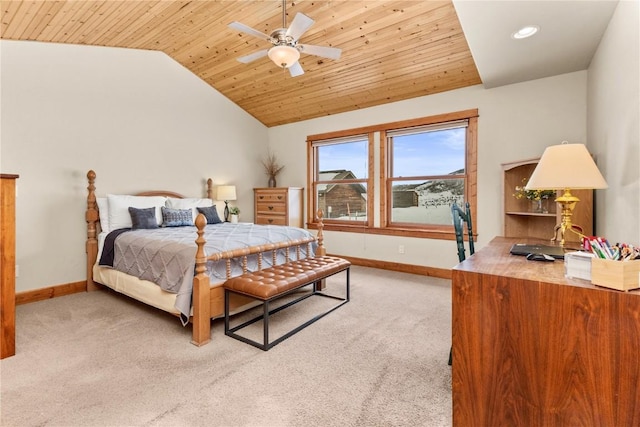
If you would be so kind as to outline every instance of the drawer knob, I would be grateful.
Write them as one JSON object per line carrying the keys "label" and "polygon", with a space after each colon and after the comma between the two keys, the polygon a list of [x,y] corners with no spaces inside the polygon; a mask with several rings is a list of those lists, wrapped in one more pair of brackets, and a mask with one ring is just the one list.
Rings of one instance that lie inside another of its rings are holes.
{"label": "drawer knob", "polygon": [[268,219],[268,222],[271,223],[273,222],[273,219]]}
{"label": "drawer knob", "polygon": [[284,197],[280,195],[281,196],[277,196],[278,200],[280,200]]}
{"label": "drawer knob", "polygon": [[265,197],[263,196],[259,196],[259,199],[263,199]]}
{"label": "drawer knob", "polygon": [[273,206],[268,206],[269,211],[270,210],[273,210]]}

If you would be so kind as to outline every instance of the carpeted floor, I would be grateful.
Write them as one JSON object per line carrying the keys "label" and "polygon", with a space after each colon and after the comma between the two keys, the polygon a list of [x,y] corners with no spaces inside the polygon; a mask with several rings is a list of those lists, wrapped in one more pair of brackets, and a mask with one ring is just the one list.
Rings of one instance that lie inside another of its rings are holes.
{"label": "carpeted floor", "polygon": [[[76,294],[17,307],[17,355],[0,361],[0,425],[5,426],[428,426],[451,426],[451,370],[447,364],[451,331],[451,281],[360,267],[352,267],[352,301],[266,352],[225,336],[223,320],[212,322],[212,343],[200,348],[190,345],[190,327],[183,328],[176,318],[109,291]],[[285,310],[271,322],[274,328],[289,323],[302,322],[320,311],[328,299],[314,297]],[[330,279],[327,289],[338,294],[344,291],[343,274]]]}

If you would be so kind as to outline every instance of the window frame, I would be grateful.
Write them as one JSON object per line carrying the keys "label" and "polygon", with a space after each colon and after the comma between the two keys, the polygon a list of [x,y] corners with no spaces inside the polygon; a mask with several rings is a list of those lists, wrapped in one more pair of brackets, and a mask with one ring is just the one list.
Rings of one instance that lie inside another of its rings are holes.
{"label": "window frame", "polygon": [[[319,159],[316,155],[318,149],[324,145],[354,142],[360,140],[367,140],[367,178],[346,179],[325,181],[314,179],[309,187],[311,189],[309,193],[313,198],[313,204],[315,212],[319,210],[316,203],[319,199],[314,196],[317,194],[317,186],[325,184],[330,185],[366,184],[367,192],[373,187],[372,173],[373,169],[372,164],[373,141],[371,133],[355,134],[346,137],[332,138],[324,138],[317,146],[314,141],[309,144],[312,151],[311,156],[313,160],[313,178],[318,177],[319,172]],[[352,221],[327,218],[325,212],[323,218],[330,221],[333,224],[341,224],[349,226],[368,227],[372,227],[372,211],[373,205],[370,197],[367,197],[366,205],[367,213],[367,217],[366,221]]]}
{"label": "window frame", "polygon": [[[473,224],[477,224],[476,218],[477,196],[477,142],[478,108],[461,111],[364,127],[307,136],[307,186],[309,190],[307,196],[307,228],[318,229],[316,197],[317,158],[315,160],[314,144],[319,141],[344,138],[366,134],[369,138],[369,153],[367,188],[367,222],[353,224],[349,221],[323,220],[324,230],[400,236],[451,240],[455,239],[455,233],[452,225],[415,224],[407,223],[390,223],[391,200],[390,153],[387,137],[387,132],[410,128],[467,120],[465,158],[465,190],[464,199],[470,203]],[[377,166],[379,176],[375,177],[374,154],[376,134],[379,138],[378,156],[379,162]],[[373,216],[377,205],[377,222]],[[474,232],[478,233],[476,225]]]}

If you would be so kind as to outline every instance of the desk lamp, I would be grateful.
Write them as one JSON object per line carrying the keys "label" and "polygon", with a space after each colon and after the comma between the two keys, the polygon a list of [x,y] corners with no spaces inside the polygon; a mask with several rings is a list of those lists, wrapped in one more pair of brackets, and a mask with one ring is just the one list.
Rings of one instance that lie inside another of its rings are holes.
{"label": "desk lamp", "polygon": [[558,242],[562,247],[565,243],[565,234],[568,230],[573,232],[582,238],[581,227],[572,224],[572,213],[579,199],[571,194],[571,189],[603,189],[609,187],[597,167],[592,157],[584,144],[572,144],[564,140],[561,144],[547,147],[524,189],[531,190],[562,190],[563,194],[554,200],[561,205],[561,223],[555,226],[554,235],[550,242]]}
{"label": "desk lamp", "polygon": [[216,200],[223,200],[225,204],[224,213],[225,222],[229,222],[229,214],[228,201],[236,201],[236,187],[232,185],[226,185],[217,187]]}

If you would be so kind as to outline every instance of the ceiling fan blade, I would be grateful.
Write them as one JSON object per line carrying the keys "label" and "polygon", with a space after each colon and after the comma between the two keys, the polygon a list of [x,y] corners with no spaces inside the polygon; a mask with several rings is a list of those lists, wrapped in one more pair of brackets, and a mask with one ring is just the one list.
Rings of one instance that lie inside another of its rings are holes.
{"label": "ceiling fan blade", "polygon": [[291,77],[295,77],[304,74],[304,71],[301,66],[299,62],[297,62],[295,63],[289,67],[289,70]]}
{"label": "ceiling fan blade", "polygon": [[305,32],[313,25],[315,21],[307,16],[301,13],[297,13],[294,19],[289,27],[286,32],[286,36],[292,37],[293,41],[297,41],[300,37]]}
{"label": "ceiling fan blade", "polygon": [[227,25],[231,28],[245,33],[264,40],[271,41],[270,36],[257,30],[250,27],[237,21],[235,21]]}
{"label": "ceiling fan blade", "polygon": [[253,61],[263,57],[267,56],[268,52],[268,48],[263,50],[257,51],[251,54],[237,58],[237,62],[238,61],[245,64]]}
{"label": "ceiling fan blade", "polygon": [[314,45],[300,45],[299,43],[298,47],[302,53],[314,55],[330,59],[336,60],[340,58],[341,54],[341,49],[337,48],[320,46]]}

